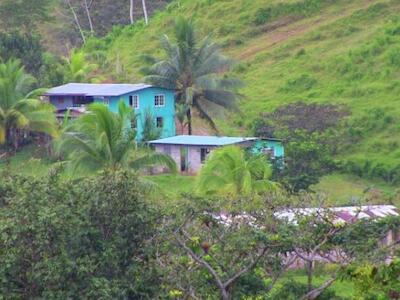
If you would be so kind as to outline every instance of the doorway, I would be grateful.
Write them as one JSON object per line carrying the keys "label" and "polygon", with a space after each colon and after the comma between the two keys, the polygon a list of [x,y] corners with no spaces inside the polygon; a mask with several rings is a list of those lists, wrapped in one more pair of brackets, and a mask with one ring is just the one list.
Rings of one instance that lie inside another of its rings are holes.
{"label": "doorway", "polygon": [[180,168],[181,172],[187,172],[188,170],[188,147],[180,147]]}

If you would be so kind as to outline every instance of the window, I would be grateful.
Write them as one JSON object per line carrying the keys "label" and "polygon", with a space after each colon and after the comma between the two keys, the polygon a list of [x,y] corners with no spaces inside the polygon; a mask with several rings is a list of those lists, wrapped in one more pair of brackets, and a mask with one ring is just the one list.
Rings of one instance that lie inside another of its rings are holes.
{"label": "window", "polygon": [[64,104],[64,98],[62,97],[58,97],[58,103],[62,104],[63,102]]}
{"label": "window", "polygon": [[200,151],[200,157],[201,163],[204,163],[207,157],[210,152],[210,149],[206,148],[201,148]]}
{"label": "window", "polygon": [[103,104],[108,106],[109,104],[109,98],[105,97],[103,100]]}
{"label": "window", "polygon": [[83,96],[75,96],[74,98],[73,96],[72,106],[75,107],[80,107],[85,104],[86,104],[85,97]]}
{"label": "window", "polygon": [[157,128],[162,128],[163,126],[163,118],[161,117],[157,117],[156,120],[156,124]]}
{"label": "window", "polygon": [[155,95],[154,100],[155,107],[161,107],[165,106],[165,95],[161,94],[159,95]]}
{"label": "window", "polygon": [[137,95],[133,95],[129,96],[129,103],[130,107],[134,107],[132,108],[137,109],[139,108],[139,96]]}

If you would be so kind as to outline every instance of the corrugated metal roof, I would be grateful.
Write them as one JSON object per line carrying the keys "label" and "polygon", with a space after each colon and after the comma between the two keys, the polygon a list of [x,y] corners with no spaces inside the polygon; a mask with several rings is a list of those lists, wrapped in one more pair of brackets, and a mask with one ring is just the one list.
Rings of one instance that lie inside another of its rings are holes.
{"label": "corrugated metal roof", "polygon": [[392,205],[366,205],[364,206],[352,206],[342,207],[320,208],[294,208],[282,211],[277,213],[276,216],[279,218],[286,219],[291,222],[296,222],[297,218],[302,216],[325,215],[329,213],[334,216],[334,222],[339,223],[351,223],[358,219],[371,218],[383,218],[389,216],[400,216],[399,209]]}
{"label": "corrugated metal roof", "polygon": [[[296,224],[298,219],[304,217],[319,217],[323,216],[332,217],[334,223],[340,224],[353,223],[358,220],[365,219],[379,219],[391,216],[400,216],[400,211],[395,205],[366,205],[364,206],[332,207],[328,208],[292,208],[279,211],[274,214],[277,218]],[[222,223],[227,225],[231,224],[234,220],[246,222],[252,226],[254,219],[250,214],[245,213],[233,216],[229,214],[222,213],[212,214],[215,219]]]}
{"label": "corrugated metal roof", "polygon": [[240,143],[248,141],[258,140],[254,137],[230,137],[208,136],[186,135],[180,135],[176,136],[155,140],[148,142],[151,144],[167,144],[182,145],[217,146],[221,146]]}
{"label": "corrugated metal roof", "polygon": [[59,95],[66,96],[71,95],[94,96],[120,96],[129,93],[151,87],[153,86],[146,84],[142,83],[136,84],[102,84],[80,83],[69,83],[64,85],[53,88],[47,91],[44,95],[49,96],[55,96]]}

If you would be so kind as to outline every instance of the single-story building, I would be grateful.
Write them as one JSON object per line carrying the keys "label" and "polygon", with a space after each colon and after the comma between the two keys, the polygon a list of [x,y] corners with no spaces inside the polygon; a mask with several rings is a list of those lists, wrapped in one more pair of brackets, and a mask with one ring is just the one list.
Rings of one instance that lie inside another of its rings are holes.
{"label": "single-story building", "polygon": [[284,153],[282,142],[276,139],[261,139],[254,137],[231,137],[209,136],[185,135],[175,136],[151,141],[148,143],[154,147],[156,152],[164,153],[170,155],[175,161],[181,172],[196,173],[201,168],[210,152],[215,148],[230,145],[236,145],[247,148],[251,148],[254,153],[267,153],[272,159],[276,157],[283,157]]}
{"label": "single-story building", "polygon": [[121,101],[130,106],[137,116],[135,121],[129,125],[137,130],[137,140],[141,140],[143,130],[143,126],[146,114],[151,114],[156,126],[162,128],[161,133],[161,137],[167,137],[175,135],[175,104],[174,91],[169,89],[162,88],[142,83],[134,84],[103,84],[81,83],[69,83],[64,85],[52,88],[43,95],[48,97],[48,101],[56,107],[56,111],[57,117],[62,118],[67,110],[70,110],[70,116],[75,117],[82,113],[86,112],[87,105],[94,103],[101,103],[108,106],[111,111],[118,112],[118,102]]}

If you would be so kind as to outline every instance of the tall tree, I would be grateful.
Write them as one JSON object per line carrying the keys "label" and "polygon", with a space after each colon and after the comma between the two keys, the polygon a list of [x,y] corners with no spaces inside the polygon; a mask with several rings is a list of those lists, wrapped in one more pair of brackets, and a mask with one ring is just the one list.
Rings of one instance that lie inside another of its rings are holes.
{"label": "tall tree", "polygon": [[129,122],[132,117],[132,110],[121,101],[119,104],[119,110],[117,114],[113,113],[105,106],[101,104],[93,104],[89,106],[89,113],[79,117],[61,137],[57,147],[60,150],[65,154],[73,169],[92,170],[92,171],[105,169],[114,171],[119,169],[130,168],[137,170],[159,165],[164,166],[173,171],[176,169],[175,163],[169,156],[158,153],[142,152],[138,150],[135,140],[135,133],[127,128]]}
{"label": "tall tree", "polygon": [[185,128],[187,124],[186,120],[187,110],[188,108],[186,104],[176,104],[175,109],[175,115],[180,125],[181,129],[181,133],[183,136]]}
{"label": "tall tree", "polygon": [[146,26],[148,23],[148,16],[147,12],[146,1],[144,0],[142,0],[142,5],[144,16]]}
{"label": "tall tree", "polygon": [[91,35],[94,35],[95,31],[94,32],[94,28],[90,11],[90,9],[93,3],[93,0],[89,0],[91,1],[89,3],[88,0],[84,0],[84,6],[85,10],[88,20],[90,31]]}
{"label": "tall tree", "polygon": [[249,196],[275,189],[276,185],[268,179],[272,174],[272,170],[270,165],[264,156],[246,155],[244,150],[236,146],[229,146],[220,149],[214,150],[210,157],[206,161],[198,176],[197,189],[199,193],[206,194],[213,194],[237,196]]}
{"label": "tall tree", "polygon": [[176,43],[171,42],[168,36],[163,37],[161,43],[166,55],[165,59],[159,59],[149,56],[146,57],[152,66],[148,68],[143,68],[147,81],[156,85],[176,90],[177,102],[186,104],[188,108],[187,110],[188,132],[192,135],[192,115],[194,110],[211,125],[213,129],[217,130],[212,115],[216,108],[224,108],[232,110],[238,110],[237,104],[238,96],[236,90],[240,85],[240,81],[226,76],[222,77],[222,73],[231,67],[232,61],[228,59],[220,53],[220,48],[216,43],[212,42],[209,36],[201,40],[197,36],[193,22],[183,18],[177,18],[175,25],[175,35]]}
{"label": "tall tree", "polygon": [[71,2],[70,0],[64,0],[69,10],[71,11],[73,18],[75,24],[77,29],[79,32],[82,39],[83,44],[87,43],[86,42],[86,38],[83,27],[82,26],[75,8]]}
{"label": "tall tree", "polygon": [[44,103],[34,98],[36,92],[29,92],[34,81],[33,77],[25,73],[18,60],[11,60],[0,65],[0,144],[9,143],[13,143],[15,149],[18,148],[19,134],[19,130],[23,130],[44,132],[54,136],[57,134],[56,121],[52,106]]}
{"label": "tall tree", "polygon": [[129,13],[130,19],[130,23],[133,24],[134,22],[134,18],[133,14],[134,10],[134,0],[130,0],[130,10],[129,8],[130,15]]}

